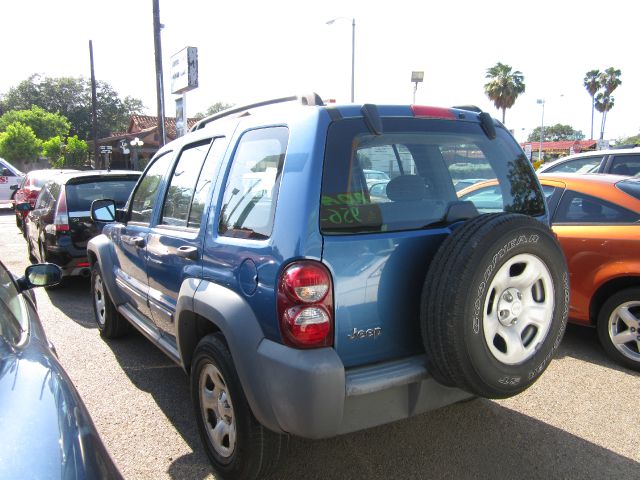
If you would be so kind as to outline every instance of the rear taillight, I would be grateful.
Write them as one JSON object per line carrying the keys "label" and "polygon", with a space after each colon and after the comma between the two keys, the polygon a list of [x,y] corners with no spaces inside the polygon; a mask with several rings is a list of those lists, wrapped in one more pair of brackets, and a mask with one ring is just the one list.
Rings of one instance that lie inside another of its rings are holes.
{"label": "rear taillight", "polygon": [[278,284],[278,313],[281,332],[285,343],[298,348],[311,348],[331,346],[333,342],[333,330],[334,319],[331,275],[325,266],[315,261],[300,261],[288,265],[281,274]]}
{"label": "rear taillight", "polygon": [[58,200],[53,222],[56,231],[69,231],[69,220],[67,207],[66,200],[66,193],[64,185],[61,190],[60,196]]}

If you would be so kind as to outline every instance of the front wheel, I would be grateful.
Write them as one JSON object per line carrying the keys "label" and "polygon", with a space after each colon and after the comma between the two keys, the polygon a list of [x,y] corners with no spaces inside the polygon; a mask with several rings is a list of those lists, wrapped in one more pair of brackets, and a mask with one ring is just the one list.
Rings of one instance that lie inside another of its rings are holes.
{"label": "front wheel", "polygon": [[102,274],[99,266],[96,262],[92,269],[91,282],[91,289],[93,300],[93,306],[95,319],[101,336],[111,339],[121,337],[127,333],[128,329],[128,322],[117,310],[104,284]]}
{"label": "front wheel", "polygon": [[274,469],[283,453],[289,437],[269,431],[255,419],[248,404],[240,383],[229,351],[221,336],[211,334],[203,338],[197,346],[191,371],[191,391],[200,435],[214,469],[223,479],[253,479],[260,478]]}
{"label": "front wheel", "polygon": [[608,355],[618,363],[633,370],[640,371],[640,287],[634,287],[620,291],[613,295],[603,304],[598,315],[597,324],[597,329],[600,342]]}

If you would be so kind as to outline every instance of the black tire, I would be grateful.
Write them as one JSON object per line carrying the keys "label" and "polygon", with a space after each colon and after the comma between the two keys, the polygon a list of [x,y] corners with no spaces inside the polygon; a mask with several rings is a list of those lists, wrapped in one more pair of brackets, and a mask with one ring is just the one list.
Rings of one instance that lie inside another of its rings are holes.
{"label": "black tire", "polygon": [[[191,371],[191,392],[200,436],[212,465],[222,479],[257,479],[275,470],[279,461],[285,454],[288,442],[288,436],[270,431],[258,422],[251,411],[236,372],[231,355],[221,336],[212,334],[202,338],[195,351]],[[224,434],[217,440],[212,440],[213,432],[212,424],[217,426],[222,430],[228,429],[228,433]],[[215,408],[203,407],[203,398],[209,395],[215,400]],[[228,434],[235,431],[235,440]],[[220,408],[224,409],[225,415],[220,414]]]}
{"label": "black tire", "polygon": [[92,268],[91,279],[91,290],[94,315],[98,329],[102,337],[110,339],[120,338],[128,332],[129,328],[128,321],[119,313],[110,297],[102,278],[102,274],[98,263],[95,263]]}
{"label": "black tire", "polygon": [[569,305],[569,285],[566,263],[560,246],[551,230],[539,221],[525,215],[500,213],[477,216],[454,231],[441,245],[427,274],[422,292],[420,313],[422,334],[430,370],[436,380],[448,386],[454,386],[476,395],[488,398],[508,398],[521,392],[534,383],[550,362],[564,335]]}
{"label": "black tire", "polygon": [[26,238],[28,255],[29,261],[33,264],[39,263],[37,258],[33,252],[32,246],[29,238],[27,236]]}
{"label": "black tire", "polygon": [[601,307],[597,319],[597,329],[600,342],[608,356],[618,363],[632,370],[640,371],[640,287],[632,287],[620,291],[611,296]]}

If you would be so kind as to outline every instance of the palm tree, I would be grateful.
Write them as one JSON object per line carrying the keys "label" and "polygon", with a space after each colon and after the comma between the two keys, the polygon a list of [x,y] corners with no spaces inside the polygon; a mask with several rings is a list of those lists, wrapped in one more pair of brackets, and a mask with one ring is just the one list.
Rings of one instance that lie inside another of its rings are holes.
{"label": "palm tree", "polygon": [[604,91],[599,93],[598,94],[595,99],[595,108],[602,113],[602,119],[600,135],[600,139],[602,140],[604,136],[604,132],[607,114],[614,106],[614,98],[611,93],[622,83],[620,79],[621,71],[612,67],[610,67],[599,75],[599,83]]}
{"label": "palm tree", "polygon": [[502,122],[505,123],[506,109],[513,106],[518,96],[525,91],[524,77],[520,71],[512,71],[512,67],[499,62],[487,70],[486,78],[490,80],[484,86],[485,93],[494,104],[497,109],[502,110]]}
{"label": "palm tree", "polygon": [[595,69],[587,72],[584,78],[584,85],[588,92],[592,98],[592,107],[591,130],[591,134],[590,139],[593,139],[593,125],[594,121],[595,99],[596,94],[601,87],[600,80],[601,71]]}

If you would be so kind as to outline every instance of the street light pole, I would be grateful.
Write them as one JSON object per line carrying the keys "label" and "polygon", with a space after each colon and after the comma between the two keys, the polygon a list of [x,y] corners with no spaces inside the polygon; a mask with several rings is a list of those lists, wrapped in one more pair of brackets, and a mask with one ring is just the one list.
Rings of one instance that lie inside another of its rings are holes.
{"label": "street light pole", "polygon": [[[352,57],[351,66],[351,103],[354,103],[354,93],[355,71],[355,18],[352,18],[352,38],[351,59]],[[326,22],[327,25],[331,25],[336,21],[341,19],[350,20],[346,17],[337,17]]]}
{"label": "street light pole", "polygon": [[537,104],[541,104],[542,106],[541,128],[540,133],[539,151],[539,155],[538,160],[540,161],[542,158],[542,144],[544,136],[544,115],[545,99],[537,99]]}

